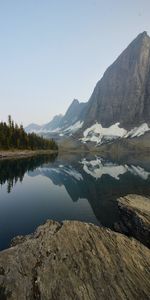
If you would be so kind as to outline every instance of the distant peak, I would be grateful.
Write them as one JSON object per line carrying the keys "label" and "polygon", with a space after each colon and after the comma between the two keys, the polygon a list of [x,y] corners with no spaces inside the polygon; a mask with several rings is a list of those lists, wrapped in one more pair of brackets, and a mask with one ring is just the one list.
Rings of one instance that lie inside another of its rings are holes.
{"label": "distant peak", "polygon": [[53,117],[63,117],[63,114],[58,114]]}
{"label": "distant peak", "polygon": [[27,126],[39,126],[39,125],[35,123],[31,123]]}
{"label": "distant peak", "polygon": [[145,31],[141,33],[136,37],[139,39],[149,38],[148,39],[150,38],[147,32],[148,31]]}
{"label": "distant peak", "polygon": [[76,103],[80,104],[79,103],[78,99],[74,99],[72,102],[72,104],[78,104]]}
{"label": "distant peak", "polygon": [[145,32],[141,33],[141,35],[149,37],[148,33],[146,32],[148,31],[143,31]]}
{"label": "distant peak", "polygon": [[[146,31],[145,31],[141,33],[137,35],[137,36],[129,45],[125,50],[125,51],[130,48],[134,46],[134,49],[139,49],[137,48],[142,49],[143,49],[143,46],[150,47],[150,38]],[[141,47],[142,45],[142,48]]]}

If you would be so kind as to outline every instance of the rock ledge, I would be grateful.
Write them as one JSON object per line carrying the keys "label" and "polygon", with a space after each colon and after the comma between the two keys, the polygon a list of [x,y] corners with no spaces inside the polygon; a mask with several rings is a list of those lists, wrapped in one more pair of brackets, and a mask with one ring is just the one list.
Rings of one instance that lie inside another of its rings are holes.
{"label": "rock ledge", "polygon": [[127,195],[127,196],[119,198],[118,201],[118,205],[120,213],[121,221],[120,223],[115,226],[117,230],[124,233],[134,237],[145,245],[150,248],[150,197],[146,197],[138,195]]}
{"label": "rock ledge", "polygon": [[91,224],[74,221],[66,221],[62,223],[52,221],[48,221],[43,225],[38,227],[35,233],[29,236],[22,238],[17,238],[13,243],[14,246],[0,253],[0,299],[10,299],[14,300],[19,299],[23,300],[28,299],[60,300],[79,299],[91,300],[110,299],[120,300],[123,299],[149,299],[150,291],[150,253],[149,249],[138,242],[123,235],[104,228],[100,228]]}

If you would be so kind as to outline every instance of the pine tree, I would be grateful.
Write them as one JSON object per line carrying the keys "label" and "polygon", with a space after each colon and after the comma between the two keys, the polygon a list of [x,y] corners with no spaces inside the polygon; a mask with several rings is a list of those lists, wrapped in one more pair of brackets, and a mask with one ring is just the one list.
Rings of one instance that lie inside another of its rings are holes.
{"label": "pine tree", "polygon": [[24,129],[22,125],[18,126],[15,122],[15,126],[10,114],[8,117],[8,124],[4,123],[6,122],[1,122],[0,125],[0,149],[29,149],[33,150],[40,149],[47,149],[58,150],[58,147],[54,140],[48,140],[33,133],[31,134],[27,134]]}

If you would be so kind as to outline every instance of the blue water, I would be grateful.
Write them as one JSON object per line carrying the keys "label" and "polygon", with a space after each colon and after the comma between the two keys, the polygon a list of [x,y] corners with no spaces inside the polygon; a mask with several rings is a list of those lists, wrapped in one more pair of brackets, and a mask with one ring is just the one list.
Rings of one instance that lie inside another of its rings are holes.
{"label": "blue water", "polygon": [[98,156],[87,156],[83,155],[75,155],[64,157],[44,156],[22,159],[0,161],[0,180],[1,184],[0,193],[0,250],[4,249],[9,246],[11,240],[14,236],[27,234],[33,232],[37,226],[43,223],[48,219],[52,219],[60,221],[65,220],[77,220],[89,222],[99,225],[106,226],[110,228],[114,228],[114,224],[119,221],[119,214],[116,199],[127,194],[132,193],[150,195],[150,163],[144,164],[138,161],[133,163],[126,161],[121,162],[104,159]]}

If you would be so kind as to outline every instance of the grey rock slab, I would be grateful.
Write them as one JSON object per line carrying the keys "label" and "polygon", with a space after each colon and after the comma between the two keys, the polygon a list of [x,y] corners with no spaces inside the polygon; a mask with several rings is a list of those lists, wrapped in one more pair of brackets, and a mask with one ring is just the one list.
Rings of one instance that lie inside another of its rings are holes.
{"label": "grey rock slab", "polygon": [[149,299],[150,291],[150,254],[149,249],[134,239],[130,239],[122,234],[116,233],[108,229],[76,221],[66,221],[62,223],[52,221],[48,221],[43,225],[38,227],[35,233],[22,239],[20,237],[18,246],[13,240],[14,246],[0,253],[0,299],[22,300],[29,299],[57,300],[82,299],[89,300],[112,299],[116,300],[127,299]]}

